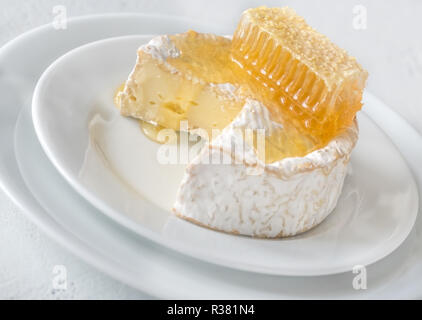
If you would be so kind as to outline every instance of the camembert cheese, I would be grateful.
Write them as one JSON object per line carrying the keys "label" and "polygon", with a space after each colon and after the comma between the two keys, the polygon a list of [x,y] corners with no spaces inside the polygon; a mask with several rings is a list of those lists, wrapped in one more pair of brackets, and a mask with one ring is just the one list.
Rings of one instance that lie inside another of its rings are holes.
{"label": "camembert cheese", "polygon": [[[346,52],[312,29],[290,8],[259,8],[246,10],[232,39],[190,31],[183,34],[156,37],[138,50],[137,63],[116,100],[122,115],[134,117],[156,126],[179,130],[181,121],[188,121],[187,130],[201,135],[208,140],[206,145],[195,159],[188,165],[175,202],[174,211],[179,217],[216,230],[259,237],[274,237],[291,236],[310,229],[321,222],[335,207],[343,185],[351,152],[357,140],[358,131],[355,114],[361,107],[361,98],[367,74]],[[225,158],[233,161],[211,161]],[[220,130],[216,136],[214,129]]]}

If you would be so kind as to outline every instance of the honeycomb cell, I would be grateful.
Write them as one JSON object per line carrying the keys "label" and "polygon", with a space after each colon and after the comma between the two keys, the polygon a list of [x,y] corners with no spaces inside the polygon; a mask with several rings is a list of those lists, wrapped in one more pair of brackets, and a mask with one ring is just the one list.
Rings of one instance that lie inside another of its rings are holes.
{"label": "honeycomb cell", "polygon": [[367,77],[367,72],[351,57],[345,51],[334,44],[326,37],[313,29],[299,16],[291,8],[274,8],[260,7],[245,11],[234,34],[232,44],[232,59],[240,69],[238,78],[250,78],[244,82],[249,83],[251,92],[266,104],[274,114],[280,118],[280,122],[287,121],[294,123],[303,133],[314,141],[316,149],[324,145],[353,123],[356,113],[362,106],[361,101],[362,93]]}

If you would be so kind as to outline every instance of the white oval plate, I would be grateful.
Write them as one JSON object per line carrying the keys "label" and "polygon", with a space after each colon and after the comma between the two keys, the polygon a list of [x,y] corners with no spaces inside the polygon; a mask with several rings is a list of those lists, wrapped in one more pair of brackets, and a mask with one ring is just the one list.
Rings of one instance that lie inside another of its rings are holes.
{"label": "white oval plate", "polygon": [[[0,49],[0,92],[2,97],[0,104],[0,186],[14,201],[30,219],[52,238],[74,254],[103,272],[129,285],[161,298],[222,299],[300,299],[393,298],[409,299],[422,297],[422,289],[418,281],[422,270],[421,219],[419,215],[411,233],[398,249],[387,257],[367,268],[368,289],[355,291],[352,287],[353,273],[317,277],[292,277],[272,276],[238,271],[209,264],[170,251],[128,231],[91,206],[70,187],[49,162],[39,144],[32,125],[30,101],[36,82],[46,66],[63,53],[87,42],[113,36],[143,32],[148,33],[175,31],[182,31],[193,25],[192,21],[175,17],[135,14],[108,14],[69,19],[67,32],[63,35],[47,25],[35,29],[14,40]],[[365,110],[388,134],[403,154],[411,167],[420,186],[422,185],[422,149],[414,147],[422,144],[422,137],[402,118],[373,95],[367,94]],[[202,26],[205,30],[224,33],[228,30],[215,30],[217,25],[204,27],[202,23],[196,23],[195,28]],[[15,129],[15,122],[21,108],[21,115]],[[47,56],[44,49],[48,43],[50,49]]]}
{"label": "white oval plate", "polygon": [[134,64],[138,47],[149,40],[151,36],[130,36],[103,40],[80,47],[62,56],[47,69],[40,79],[35,89],[33,101],[33,119],[37,135],[47,155],[59,171],[77,191],[103,212],[121,224],[142,235],[175,250],[206,261],[238,269],[280,275],[320,275],[350,271],[356,265],[368,265],[386,256],[399,246],[412,229],[418,211],[418,197],[416,185],[411,174],[396,148],[377,126],[364,113],[359,116],[361,132],[359,142],[352,156],[352,173],[346,180],[342,195],[336,209],[320,226],[302,235],[292,238],[276,240],[255,239],[229,235],[202,228],[174,217],[169,213],[184,166],[161,166],[155,158],[159,146],[151,142],[141,134],[136,121],[121,117],[113,104],[113,93],[126,78]]}

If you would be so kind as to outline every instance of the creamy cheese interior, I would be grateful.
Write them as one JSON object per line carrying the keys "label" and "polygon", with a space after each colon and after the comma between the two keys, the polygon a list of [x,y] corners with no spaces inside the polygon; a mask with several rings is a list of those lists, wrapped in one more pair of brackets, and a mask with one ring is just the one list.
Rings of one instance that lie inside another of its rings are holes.
{"label": "creamy cheese interior", "polygon": [[[153,124],[179,131],[181,121],[187,121],[190,130],[199,128],[204,130],[211,138],[213,129],[223,129],[232,121],[242,108],[242,102],[234,94],[235,87],[224,81],[229,79],[225,74],[221,74],[218,70],[224,70],[221,61],[227,61],[231,42],[227,38],[189,32],[185,34],[171,37],[166,44],[164,40],[158,45],[167,46],[167,51],[177,51],[172,55],[158,55],[151,47],[145,46],[138,51],[138,62],[122,93],[117,97],[117,103],[123,115],[131,116]],[[195,47],[194,43],[198,44],[203,41],[204,46],[208,45],[208,50],[201,46]],[[201,59],[210,63],[200,63]]]}

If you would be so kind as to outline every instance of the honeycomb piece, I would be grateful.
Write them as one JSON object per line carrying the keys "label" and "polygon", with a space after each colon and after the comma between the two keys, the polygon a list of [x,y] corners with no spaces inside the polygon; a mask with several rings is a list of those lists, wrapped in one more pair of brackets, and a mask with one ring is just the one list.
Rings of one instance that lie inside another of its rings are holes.
{"label": "honeycomb piece", "polygon": [[271,108],[271,112],[279,117],[281,122],[286,120],[291,121],[307,135],[314,140],[316,148],[324,145],[346,128],[351,126],[356,113],[361,109],[362,92],[367,78],[367,72],[363,70],[356,60],[330,41],[327,37],[318,33],[290,8],[274,8],[260,7],[245,11],[234,34],[232,44],[232,60],[240,67],[239,78],[243,78],[242,72],[249,76],[249,85],[252,95],[258,96],[267,105]]}

